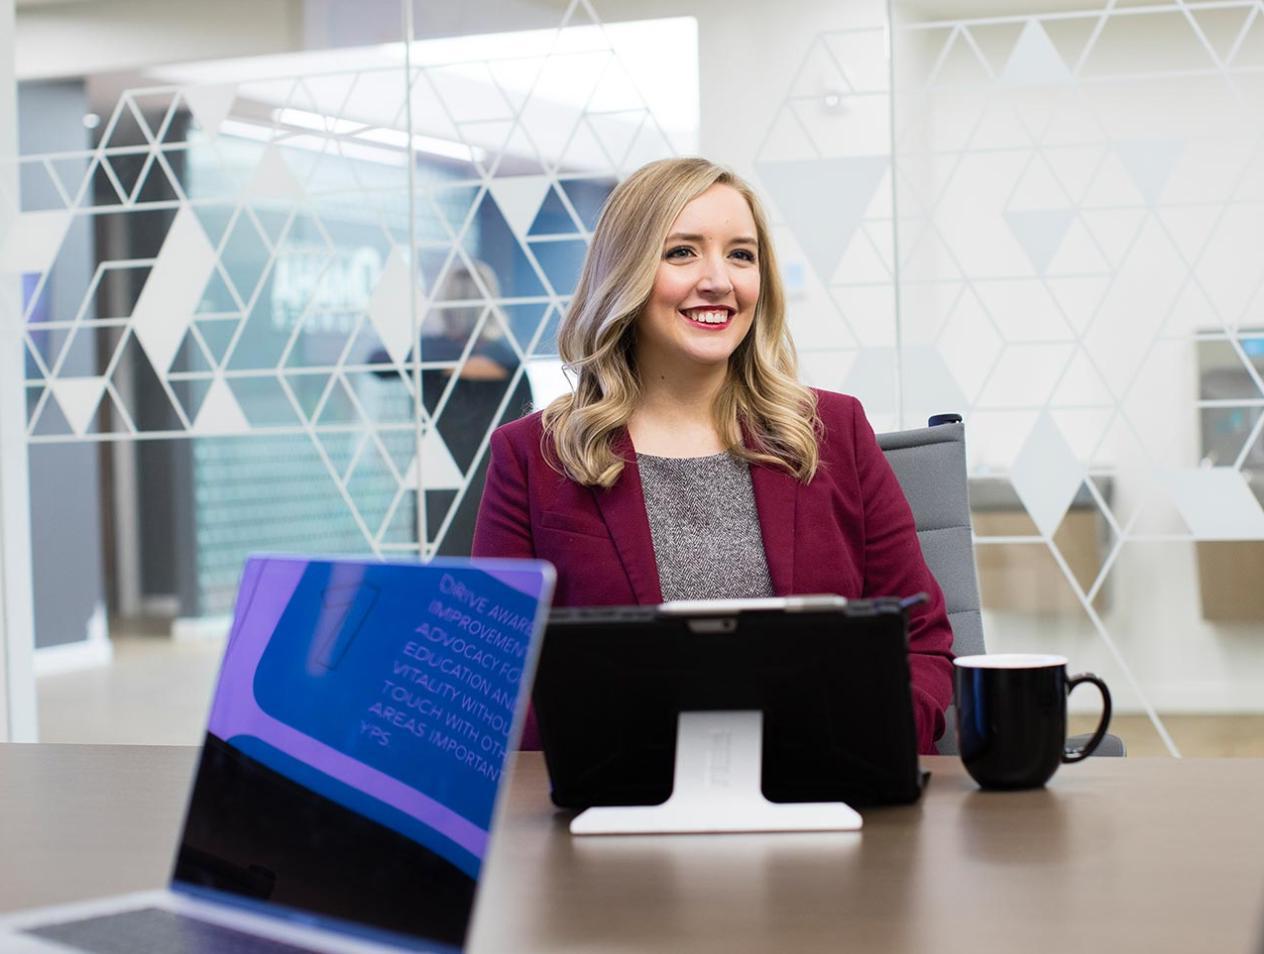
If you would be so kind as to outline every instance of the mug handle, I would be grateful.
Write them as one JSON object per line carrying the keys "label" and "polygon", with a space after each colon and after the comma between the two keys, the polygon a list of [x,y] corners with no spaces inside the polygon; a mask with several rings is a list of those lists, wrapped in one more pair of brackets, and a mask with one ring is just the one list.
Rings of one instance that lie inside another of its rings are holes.
{"label": "mug handle", "polygon": [[1072,763],[1081,761],[1090,756],[1106,735],[1112,715],[1112,702],[1110,692],[1104,681],[1093,673],[1083,673],[1069,677],[1067,683],[1067,692],[1068,696],[1076,686],[1085,683],[1092,683],[1097,687],[1102,697],[1103,711],[1098,725],[1088,742],[1083,747],[1065,750],[1062,756],[1062,763]]}

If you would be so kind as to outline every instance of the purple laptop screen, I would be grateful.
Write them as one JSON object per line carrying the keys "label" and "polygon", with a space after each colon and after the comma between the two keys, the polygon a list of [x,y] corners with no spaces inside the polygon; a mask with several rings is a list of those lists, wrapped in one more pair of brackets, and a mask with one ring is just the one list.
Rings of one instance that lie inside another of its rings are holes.
{"label": "purple laptop screen", "polygon": [[176,887],[224,892],[248,902],[270,903],[459,947],[464,938],[508,752],[515,746],[534,652],[551,592],[552,571],[546,564],[523,561],[441,561],[413,564],[261,557],[249,559],[243,573],[236,612],[211,710],[206,741],[176,867]]}

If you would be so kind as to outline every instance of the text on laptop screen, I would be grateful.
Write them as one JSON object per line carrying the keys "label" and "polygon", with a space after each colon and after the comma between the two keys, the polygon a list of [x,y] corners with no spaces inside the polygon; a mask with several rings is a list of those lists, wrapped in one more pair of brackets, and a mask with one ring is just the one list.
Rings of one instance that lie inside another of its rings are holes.
{"label": "text on laptop screen", "polygon": [[543,605],[547,609],[549,578],[539,564],[498,562],[491,567],[455,561],[424,565],[254,557],[246,564],[176,868],[177,887],[202,888],[458,945],[463,941],[508,751],[512,746],[521,689]]}

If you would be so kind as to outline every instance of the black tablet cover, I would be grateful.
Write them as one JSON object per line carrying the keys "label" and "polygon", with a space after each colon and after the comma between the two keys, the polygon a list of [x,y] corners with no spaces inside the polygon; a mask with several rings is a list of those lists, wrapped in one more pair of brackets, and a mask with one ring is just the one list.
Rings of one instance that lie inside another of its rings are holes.
{"label": "black tablet cover", "polygon": [[761,710],[764,714],[762,785],[764,795],[773,802],[842,801],[854,806],[912,802],[921,794],[906,644],[906,599],[853,600],[831,608],[767,608],[679,613],[660,607],[603,607],[552,611],[535,680],[533,697],[555,804],[562,807],[660,804],[672,792],[678,712],[694,710]]}

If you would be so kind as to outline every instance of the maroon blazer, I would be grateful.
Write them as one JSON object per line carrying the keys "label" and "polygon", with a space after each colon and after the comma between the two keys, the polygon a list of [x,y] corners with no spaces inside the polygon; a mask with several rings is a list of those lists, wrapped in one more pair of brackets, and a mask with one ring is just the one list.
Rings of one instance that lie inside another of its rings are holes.
{"label": "maroon blazer", "polygon": [[[929,593],[930,601],[912,610],[909,631],[909,659],[919,752],[930,755],[944,728],[944,710],[951,701],[952,635],[941,590],[924,562],[909,506],[857,400],[850,396],[818,390],[818,411],[823,427],[818,471],[806,486],[778,466],[751,465],[752,484],[772,586],[777,596],[828,593],[854,598]],[[491,458],[473,542],[473,556],[545,559],[558,571],[553,606],[655,604],[662,601],[654,548],[633,446],[625,430],[614,443],[627,462],[617,482],[609,489],[582,486],[559,473],[544,458],[540,412],[497,428],[491,439]],[[522,747],[539,747],[534,717],[529,718]]]}

